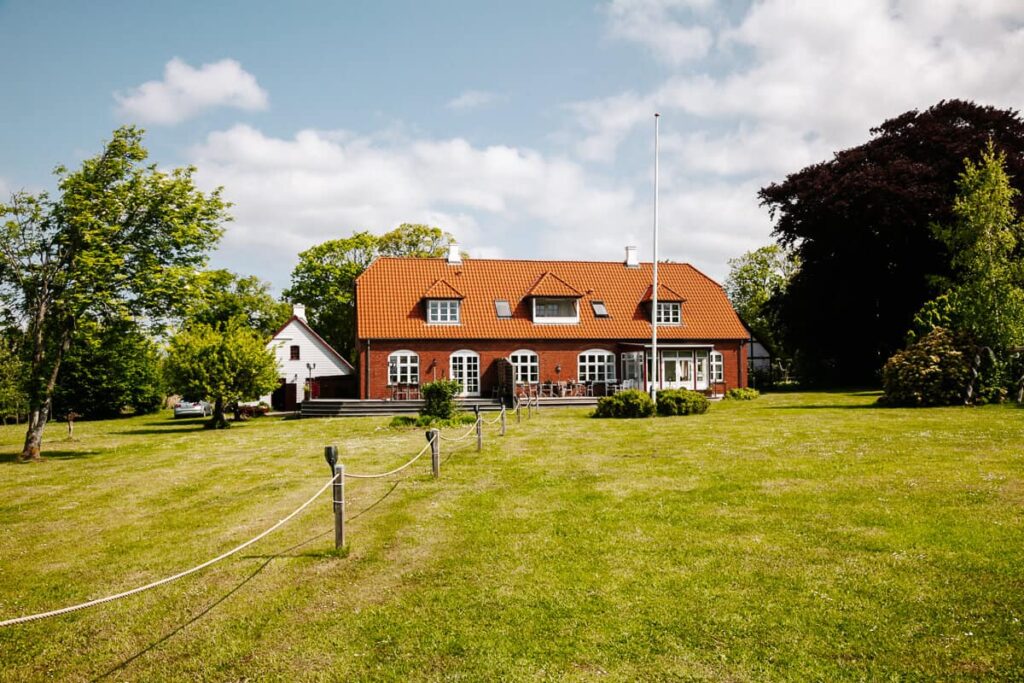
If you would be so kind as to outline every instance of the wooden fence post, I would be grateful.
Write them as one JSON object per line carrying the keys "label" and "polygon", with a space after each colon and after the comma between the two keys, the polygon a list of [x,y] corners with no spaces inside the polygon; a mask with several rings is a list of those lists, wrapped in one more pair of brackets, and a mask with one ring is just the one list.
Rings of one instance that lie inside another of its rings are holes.
{"label": "wooden fence post", "polygon": [[345,547],[346,543],[345,530],[345,497],[344,474],[345,467],[343,463],[338,463],[335,467],[334,473],[336,478],[333,486],[334,500],[335,528],[335,547],[339,550]]}
{"label": "wooden fence post", "polygon": [[517,397],[516,404],[516,410],[517,424],[521,424],[521,402]]}
{"label": "wooden fence post", "polygon": [[504,406],[503,406],[500,413],[500,435],[505,437],[506,431],[506,410]]}
{"label": "wooden fence post", "polygon": [[431,445],[431,455],[432,473],[434,478],[438,478],[440,473],[440,434],[438,429],[434,428],[427,431],[426,436]]}
{"label": "wooden fence post", "polygon": [[477,448],[476,449],[478,453],[482,450],[482,445],[483,425],[481,417],[479,404],[475,408],[476,420],[475,424]]}

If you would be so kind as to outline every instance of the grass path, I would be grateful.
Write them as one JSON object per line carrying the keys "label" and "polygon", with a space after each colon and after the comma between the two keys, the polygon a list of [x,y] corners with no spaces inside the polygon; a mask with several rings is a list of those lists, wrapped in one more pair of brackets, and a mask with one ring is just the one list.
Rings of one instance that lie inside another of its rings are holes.
{"label": "grass path", "polygon": [[[435,482],[424,458],[400,481],[349,482],[350,550],[347,558],[334,555],[328,497],[279,532],[204,573],[132,598],[44,622],[0,630],[0,680],[241,680],[594,680],[1021,679],[1024,667],[1024,410],[1004,406],[914,410],[876,409],[870,394],[816,393],[766,396],[750,403],[718,403],[704,416],[638,421],[596,421],[580,409],[548,409],[500,438],[490,431],[481,455],[469,445],[454,452]],[[321,451],[333,442],[350,471],[389,470],[422,448],[423,432],[388,430],[383,419],[255,420],[225,432],[205,433],[197,422],[151,417],[76,425],[76,441],[62,441],[59,426],[50,432],[49,459],[40,465],[15,464],[21,429],[0,427],[0,618],[50,609],[133,587],[211,558],[281,519],[330,476]]]}

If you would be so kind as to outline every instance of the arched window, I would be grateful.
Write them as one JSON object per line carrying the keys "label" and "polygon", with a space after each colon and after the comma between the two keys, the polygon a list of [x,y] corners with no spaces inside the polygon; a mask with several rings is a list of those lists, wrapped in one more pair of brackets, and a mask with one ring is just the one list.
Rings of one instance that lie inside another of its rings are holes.
{"label": "arched window", "polygon": [[722,353],[713,350],[710,355],[710,376],[711,382],[715,382],[720,383],[724,381],[724,363]]}
{"label": "arched window", "polygon": [[411,351],[405,350],[400,350],[390,354],[388,358],[388,385],[403,384],[419,384],[419,359],[417,354]]}
{"label": "arched window", "polygon": [[539,382],[539,359],[537,354],[530,350],[521,349],[512,353],[509,358],[514,370],[514,381],[517,383],[529,383],[531,384]]}
{"label": "arched window", "polygon": [[578,358],[578,380],[585,382],[614,382],[616,378],[616,359],[614,353],[601,349],[593,349],[581,353]]}

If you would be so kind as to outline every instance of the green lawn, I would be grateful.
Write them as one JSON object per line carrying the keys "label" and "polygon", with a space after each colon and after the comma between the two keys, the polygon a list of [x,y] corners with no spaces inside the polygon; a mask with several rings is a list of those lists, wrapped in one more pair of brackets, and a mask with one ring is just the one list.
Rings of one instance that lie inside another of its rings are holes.
{"label": "green lawn", "polygon": [[[468,445],[452,452],[435,482],[426,457],[396,480],[348,482],[350,554],[334,555],[330,503],[326,496],[279,532],[202,573],[128,599],[45,621],[0,629],[0,679],[259,680],[647,680],[1024,679],[1024,410],[1009,406],[908,410],[874,408],[872,394],[808,393],[769,395],[752,402],[717,403],[707,415],[642,421],[598,421],[580,409],[551,409],[511,427],[504,440],[490,427],[482,454]],[[329,478],[322,446],[337,443],[349,471],[380,471],[400,464],[425,444],[422,431],[390,431],[386,418],[315,420],[260,419],[218,434],[163,415],[77,425],[75,441],[64,441],[63,425],[52,425],[44,464],[16,464],[22,428],[0,428],[0,619],[59,607],[140,585],[213,557],[282,518]]]}

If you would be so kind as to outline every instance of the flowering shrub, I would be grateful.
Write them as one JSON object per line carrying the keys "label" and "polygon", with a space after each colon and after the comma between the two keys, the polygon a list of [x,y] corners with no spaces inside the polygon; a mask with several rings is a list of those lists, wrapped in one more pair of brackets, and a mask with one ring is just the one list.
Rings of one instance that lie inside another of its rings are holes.
{"label": "flowering shrub", "polygon": [[954,405],[963,403],[965,390],[971,380],[971,363],[973,344],[964,336],[955,334],[942,327],[936,327],[932,331],[889,359],[883,369],[884,403],[889,405],[914,406]]}

